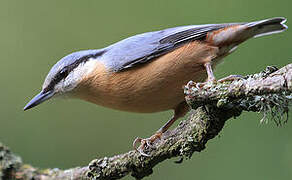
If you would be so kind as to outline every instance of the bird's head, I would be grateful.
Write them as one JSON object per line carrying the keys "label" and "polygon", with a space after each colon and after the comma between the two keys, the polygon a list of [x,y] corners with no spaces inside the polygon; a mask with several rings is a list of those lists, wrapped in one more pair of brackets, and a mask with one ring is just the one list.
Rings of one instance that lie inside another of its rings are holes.
{"label": "bird's head", "polygon": [[45,80],[43,84],[41,92],[34,97],[24,108],[24,111],[34,107],[47,100],[55,96],[67,94],[71,94],[87,75],[93,70],[95,61],[96,58],[105,52],[101,50],[86,50],[84,51],[79,51],[68,55],[63,58],[59,61],[52,67]]}

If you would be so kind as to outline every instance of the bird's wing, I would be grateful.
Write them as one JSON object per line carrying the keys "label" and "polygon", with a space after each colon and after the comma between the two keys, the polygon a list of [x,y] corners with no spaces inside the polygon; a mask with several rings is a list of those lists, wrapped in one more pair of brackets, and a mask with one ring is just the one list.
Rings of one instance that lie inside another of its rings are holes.
{"label": "bird's wing", "polygon": [[188,42],[196,40],[204,40],[208,32],[220,29],[235,24],[210,24],[206,25],[197,25],[185,26],[167,29],[159,31],[151,32],[146,33],[137,35],[123,40],[112,45],[107,48],[107,52],[103,56],[104,62],[107,67],[114,71],[121,71],[135,66],[144,63],[149,62],[160,56],[165,54]]}

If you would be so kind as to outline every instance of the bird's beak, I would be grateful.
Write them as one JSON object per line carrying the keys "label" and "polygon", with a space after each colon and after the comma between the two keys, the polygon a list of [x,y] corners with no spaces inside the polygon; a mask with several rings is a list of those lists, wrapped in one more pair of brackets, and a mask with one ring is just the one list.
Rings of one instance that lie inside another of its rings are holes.
{"label": "bird's beak", "polygon": [[49,91],[45,92],[42,91],[37,95],[28,103],[27,104],[23,109],[24,111],[32,108],[51,98],[54,94],[54,92],[53,91]]}

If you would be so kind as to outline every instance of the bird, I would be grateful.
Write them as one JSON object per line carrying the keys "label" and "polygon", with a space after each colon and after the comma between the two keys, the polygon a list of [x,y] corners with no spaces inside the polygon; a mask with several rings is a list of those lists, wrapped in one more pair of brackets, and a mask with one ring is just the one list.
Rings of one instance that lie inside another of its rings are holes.
{"label": "bird", "polygon": [[[171,110],[175,111],[170,120],[151,136],[148,138],[136,138],[133,144],[134,148],[143,155],[150,156],[144,152],[145,147],[160,139],[163,133],[178,119],[184,116],[190,109],[185,100],[182,87],[191,80],[195,82],[203,82],[216,81],[213,71],[214,67],[225,57],[235,51],[238,45],[251,38],[282,32],[289,28],[285,23],[287,18],[281,17],[277,17],[256,21],[248,22],[181,26],[135,35],[100,49],[81,50],[70,54],[59,60],[50,70],[45,79],[40,92],[25,105],[24,110],[30,109],[49,99],[66,95],[67,97],[81,99],[102,106],[118,110],[139,113],[150,113]],[[139,148],[135,147],[140,143]]]}

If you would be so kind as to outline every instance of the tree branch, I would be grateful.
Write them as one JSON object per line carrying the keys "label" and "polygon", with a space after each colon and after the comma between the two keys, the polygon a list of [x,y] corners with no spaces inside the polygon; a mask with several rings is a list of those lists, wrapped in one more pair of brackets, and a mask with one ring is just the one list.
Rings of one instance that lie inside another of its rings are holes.
{"label": "tree branch", "polygon": [[12,153],[8,148],[0,144],[0,179],[23,179],[28,180],[37,179],[41,180],[54,179],[98,179],[102,180],[115,179],[119,179],[130,174],[138,180],[153,173],[152,168],[164,160],[175,157],[181,157],[180,164],[184,158],[190,158],[194,152],[199,152],[205,149],[205,144],[222,130],[225,122],[229,119],[240,115],[242,111],[247,111],[262,112],[264,117],[261,121],[267,121],[267,115],[270,114],[272,119],[279,125],[287,120],[282,120],[284,115],[288,113],[288,108],[292,98],[292,63],[278,70],[276,67],[269,67],[264,71],[258,74],[250,75],[236,80],[213,83],[199,84],[190,81],[185,88],[186,99],[192,108],[192,110],[187,120],[181,121],[178,127],[165,133],[160,141],[154,142],[153,147],[147,147],[145,151],[152,156],[145,157],[134,151],[129,152],[111,157],[106,157],[93,160],[87,167],[79,167],[67,170],[53,169],[40,170],[29,165],[23,164],[20,158]]}

